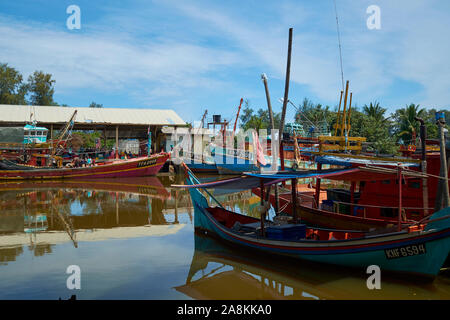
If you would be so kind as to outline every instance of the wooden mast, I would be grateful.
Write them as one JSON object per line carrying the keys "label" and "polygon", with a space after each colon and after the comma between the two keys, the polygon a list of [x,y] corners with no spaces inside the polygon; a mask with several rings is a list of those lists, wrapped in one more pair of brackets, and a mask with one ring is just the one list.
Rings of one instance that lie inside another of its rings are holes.
{"label": "wooden mast", "polygon": [[290,73],[291,62],[292,42],[292,34],[293,28],[289,28],[289,38],[288,45],[287,64],[286,71],[285,88],[283,104],[282,112],[281,116],[280,129],[279,134],[281,138],[284,130],[284,126],[286,111],[288,100],[289,87]]}

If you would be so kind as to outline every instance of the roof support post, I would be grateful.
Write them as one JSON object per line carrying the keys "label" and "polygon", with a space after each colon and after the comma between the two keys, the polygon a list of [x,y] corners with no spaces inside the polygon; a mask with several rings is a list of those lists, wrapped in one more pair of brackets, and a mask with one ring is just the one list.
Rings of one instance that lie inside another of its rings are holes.
{"label": "roof support post", "polygon": [[292,200],[293,218],[294,224],[298,223],[297,222],[297,178],[293,178],[292,180],[291,178],[291,186]]}
{"label": "roof support post", "polygon": [[264,183],[263,179],[260,179],[260,186],[261,192],[260,190],[261,196],[261,201],[260,199],[261,209],[260,215],[261,231],[261,236],[264,237],[265,235],[264,225],[265,215],[264,206],[265,208],[264,199]]}
{"label": "roof support post", "polygon": [[[320,190],[321,180],[320,178],[316,178],[315,198],[315,204],[314,204],[317,209],[319,208],[320,194]],[[323,164],[319,163],[317,165],[317,171],[319,171],[319,173],[322,169],[322,165]]]}
{"label": "roof support post", "polygon": [[115,147],[116,150],[115,155],[115,159],[116,159],[120,158],[118,157],[119,153],[118,154],[119,142],[119,127],[120,126],[116,125],[116,132],[115,136],[116,140]]}
{"label": "roof support post", "polygon": [[401,231],[401,226],[402,208],[402,168],[399,164],[398,168],[398,172],[399,198],[398,218],[398,231]]}
{"label": "roof support post", "polygon": [[353,181],[352,180],[350,189],[351,195],[351,199],[350,204],[351,202],[350,209],[350,215],[353,215],[354,213],[354,208],[355,196],[354,198],[356,183],[357,182]]}

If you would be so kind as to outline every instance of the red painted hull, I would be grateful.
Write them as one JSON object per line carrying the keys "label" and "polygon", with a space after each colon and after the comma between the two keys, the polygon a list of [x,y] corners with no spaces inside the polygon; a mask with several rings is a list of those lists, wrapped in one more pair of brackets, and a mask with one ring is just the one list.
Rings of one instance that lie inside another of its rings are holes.
{"label": "red painted hull", "polygon": [[[367,218],[331,212],[300,205],[297,208],[297,216],[305,223],[310,225],[324,228],[328,228],[346,230],[361,230],[368,231],[372,229],[377,229],[391,227],[396,225],[396,221],[392,219],[381,219]],[[285,208],[281,211],[292,216],[292,203],[290,194],[283,194],[279,199],[280,208]],[[252,191],[255,195],[260,196],[260,188],[252,189]],[[270,201],[273,206],[275,205],[275,197],[272,193],[270,196]]]}
{"label": "red painted hull", "polygon": [[[32,189],[33,191],[46,190],[50,188],[67,188],[85,190],[91,190],[111,192],[124,192],[144,195],[153,198],[165,199],[170,198],[170,194],[157,177],[153,176],[148,176],[146,177],[118,178],[113,181],[109,179],[104,180],[100,179],[92,180],[84,180],[79,179],[75,180],[60,180],[42,180],[38,181],[32,180],[25,180],[3,181],[0,182],[0,191],[24,189]],[[11,200],[11,202],[3,201],[0,204],[0,209],[6,204],[10,207],[14,205],[16,201]]]}
{"label": "red painted hull", "polygon": [[119,160],[111,164],[102,165],[89,167],[73,168],[43,169],[38,168],[31,170],[0,170],[0,179],[9,180],[44,179],[89,179],[108,178],[131,177],[147,176],[156,175],[169,157],[169,154],[165,153],[160,153],[148,157],[144,157],[126,160]]}

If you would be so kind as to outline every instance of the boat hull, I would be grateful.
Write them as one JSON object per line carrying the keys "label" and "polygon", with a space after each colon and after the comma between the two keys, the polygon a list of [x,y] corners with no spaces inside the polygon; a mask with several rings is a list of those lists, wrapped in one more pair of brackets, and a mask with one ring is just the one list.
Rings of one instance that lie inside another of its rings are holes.
{"label": "boat hull", "polygon": [[[297,206],[297,217],[299,217],[302,222],[308,225],[326,228],[350,230],[357,230],[370,231],[368,230],[390,227],[397,223],[393,220],[388,220],[367,218],[322,210],[302,205]],[[292,215],[292,209],[291,194],[284,194],[279,196],[279,206],[284,209],[281,212]],[[275,204],[275,197],[272,193],[270,196],[270,201],[273,207]],[[258,188],[252,190],[253,194],[260,196],[260,189]],[[309,199],[305,199],[302,201],[306,201]]]}
{"label": "boat hull", "polygon": [[148,157],[144,157],[127,160],[119,160],[111,164],[100,165],[88,167],[74,168],[41,169],[21,170],[0,170],[0,180],[25,180],[48,179],[89,179],[108,178],[131,177],[147,176],[156,175],[170,156],[166,152]]}
{"label": "boat hull", "polygon": [[197,173],[219,173],[215,164],[201,163],[186,163],[187,166],[192,172]]}
{"label": "boat hull", "polygon": [[[382,271],[408,273],[433,278],[437,275],[447,257],[450,250],[450,224],[448,219],[437,228],[430,228],[423,232],[417,232],[411,233],[403,232],[356,239],[344,240],[314,241],[310,240],[290,241],[284,241],[245,236],[226,227],[220,223],[208,212],[206,200],[197,189],[191,189],[190,191],[194,206],[195,214],[195,228],[208,233],[213,233],[221,239],[235,244],[239,246],[275,255],[282,255],[322,263],[365,269],[372,265],[378,265]],[[410,248],[425,248],[419,254],[409,255]],[[450,208],[446,208],[433,216],[441,216],[450,214]]]}
{"label": "boat hull", "polygon": [[244,172],[258,171],[260,169],[251,160],[235,156],[220,154],[216,154],[214,157],[215,163],[218,171],[220,175],[234,174],[232,175],[240,174]]}

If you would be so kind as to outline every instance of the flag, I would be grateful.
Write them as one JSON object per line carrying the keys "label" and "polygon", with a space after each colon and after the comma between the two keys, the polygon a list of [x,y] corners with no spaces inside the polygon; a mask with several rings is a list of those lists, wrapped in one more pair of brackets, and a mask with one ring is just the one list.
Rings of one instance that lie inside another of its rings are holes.
{"label": "flag", "polygon": [[255,147],[256,158],[258,162],[259,163],[264,166],[267,164],[264,154],[263,148],[259,140],[258,136],[256,132],[253,132],[253,141],[256,148]]}

